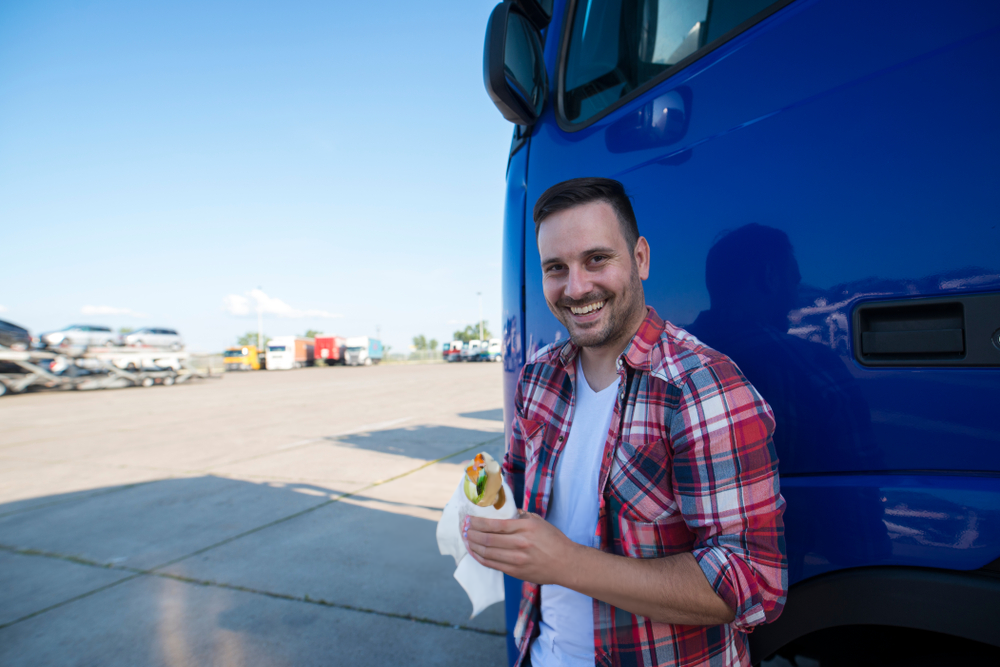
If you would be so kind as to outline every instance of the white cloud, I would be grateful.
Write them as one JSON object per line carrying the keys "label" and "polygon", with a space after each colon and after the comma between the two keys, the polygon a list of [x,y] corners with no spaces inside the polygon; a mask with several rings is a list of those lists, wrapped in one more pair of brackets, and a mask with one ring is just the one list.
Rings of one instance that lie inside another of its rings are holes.
{"label": "white cloud", "polygon": [[8,311],[7,310],[7,308],[5,306],[1,305],[0,306],[0,313]]}
{"label": "white cloud", "polygon": [[139,318],[146,318],[148,315],[134,311],[128,308],[123,308],[108,306],[98,306],[86,305],[81,308],[82,315],[124,315]]}
{"label": "white cloud", "polygon": [[237,295],[226,295],[223,301],[223,309],[233,315],[238,316],[245,316],[251,314],[250,303],[248,297]]}
{"label": "white cloud", "polygon": [[226,296],[223,301],[223,310],[235,316],[246,316],[254,314],[259,310],[264,314],[272,315],[282,318],[321,318],[328,319],[344,317],[341,315],[317,309],[302,310],[293,307],[280,299],[268,295],[260,289],[248,291],[245,296],[232,294]]}

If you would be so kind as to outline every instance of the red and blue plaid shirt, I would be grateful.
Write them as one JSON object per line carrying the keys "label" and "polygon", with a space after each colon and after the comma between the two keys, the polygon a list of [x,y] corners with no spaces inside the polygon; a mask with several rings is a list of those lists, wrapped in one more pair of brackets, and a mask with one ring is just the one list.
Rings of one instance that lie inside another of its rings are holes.
{"label": "red and blue plaid shirt", "polygon": [[[686,626],[656,622],[594,600],[595,664],[599,667],[657,667],[750,665],[746,634],[756,625],[774,620],[783,608],[787,586],[782,515],[785,503],[779,492],[778,464],[771,438],[775,422],[770,408],[730,359],[661,319],[652,308],[618,361],[619,393],[606,441],[599,479],[599,518],[593,546],[607,552],[634,558],[658,558],[691,551],[716,593],[736,612],[734,622],[718,626]],[[570,340],[544,347],[525,365],[515,395],[516,414],[503,468],[525,509],[546,517],[558,459],[569,434],[573,415],[576,347]],[[520,651],[519,666],[539,630],[540,586],[524,582],[519,616],[514,633]]]}

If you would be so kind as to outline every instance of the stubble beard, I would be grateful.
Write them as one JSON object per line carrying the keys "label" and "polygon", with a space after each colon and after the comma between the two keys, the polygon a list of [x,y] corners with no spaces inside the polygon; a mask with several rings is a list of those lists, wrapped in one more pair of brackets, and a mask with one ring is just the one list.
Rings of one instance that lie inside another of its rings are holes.
{"label": "stubble beard", "polygon": [[[560,299],[556,308],[549,307],[568,331],[572,342],[579,347],[598,348],[620,342],[624,337],[631,337],[630,324],[637,311],[645,306],[641,281],[638,274],[638,268],[633,260],[629,283],[619,297],[610,292],[592,292],[579,299]],[[606,299],[604,309],[608,310],[605,324],[599,330],[579,329],[565,309],[571,306],[580,306]]]}

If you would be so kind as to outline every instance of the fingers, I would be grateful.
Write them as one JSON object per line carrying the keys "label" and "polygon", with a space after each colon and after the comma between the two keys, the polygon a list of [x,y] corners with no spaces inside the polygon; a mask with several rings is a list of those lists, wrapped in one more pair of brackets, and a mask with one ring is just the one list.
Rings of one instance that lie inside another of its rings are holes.
{"label": "fingers", "polygon": [[517,523],[515,519],[489,519],[480,517],[468,516],[466,519],[466,527],[485,533],[508,534],[512,534],[519,531],[521,527]]}
{"label": "fingers", "polygon": [[495,569],[502,569],[513,566],[523,566],[529,557],[522,550],[507,548],[500,546],[489,546],[470,540],[468,544],[469,552],[481,563]]}
{"label": "fingers", "polygon": [[492,533],[484,533],[470,529],[468,533],[464,535],[466,542],[470,545],[476,545],[481,547],[488,548],[511,550],[522,550],[528,548],[528,541],[521,536],[513,535],[507,535]]}

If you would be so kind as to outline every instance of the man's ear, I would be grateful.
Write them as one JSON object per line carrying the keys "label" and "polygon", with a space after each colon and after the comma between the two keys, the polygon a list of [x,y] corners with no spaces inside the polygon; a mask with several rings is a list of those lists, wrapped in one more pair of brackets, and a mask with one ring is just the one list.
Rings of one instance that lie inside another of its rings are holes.
{"label": "man's ear", "polygon": [[634,260],[637,267],[640,279],[644,280],[648,279],[650,263],[650,248],[646,239],[640,236],[636,243],[633,253]]}

